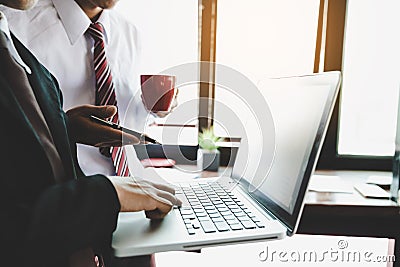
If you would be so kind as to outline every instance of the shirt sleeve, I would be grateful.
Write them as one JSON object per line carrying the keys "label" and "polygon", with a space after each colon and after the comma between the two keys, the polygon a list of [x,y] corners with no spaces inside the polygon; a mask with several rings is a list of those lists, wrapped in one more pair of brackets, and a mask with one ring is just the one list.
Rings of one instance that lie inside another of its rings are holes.
{"label": "shirt sleeve", "polygon": [[120,204],[115,189],[110,180],[105,177],[100,175],[80,178],[63,184],[52,186],[43,193],[34,208],[33,215],[33,219],[28,233],[27,244],[29,248],[30,258],[33,262],[46,260],[49,264],[62,261],[67,256],[78,250],[88,247],[110,247],[112,234],[116,227]]}

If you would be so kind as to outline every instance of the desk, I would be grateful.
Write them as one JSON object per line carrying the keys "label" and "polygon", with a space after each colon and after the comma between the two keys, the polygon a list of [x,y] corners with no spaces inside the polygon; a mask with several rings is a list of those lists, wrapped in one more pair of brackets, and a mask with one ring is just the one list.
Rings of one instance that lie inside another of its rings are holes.
{"label": "desk", "polygon": [[[303,214],[299,224],[298,233],[307,234],[356,236],[392,238],[396,240],[396,247],[398,248],[400,244],[400,207],[394,202],[390,200],[378,199],[367,199],[363,197],[355,190],[353,194],[341,193],[327,193],[307,192]],[[354,171],[318,171],[317,174],[338,176],[353,184],[365,182],[370,175],[392,175],[388,172]],[[220,168],[219,173],[211,172],[206,172],[202,173],[201,177],[214,177],[223,174],[229,175],[230,168]],[[400,249],[396,249],[396,258],[400,259]],[[186,166],[184,168],[195,169],[195,166]],[[395,265],[400,267],[400,260]]]}
{"label": "desk", "polygon": [[[324,193],[308,192],[306,196],[306,203],[297,233],[333,235],[342,235],[395,238],[396,242],[396,258],[400,260],[400,251],[398,248],[400,244],[400,207],[394,202],[389,200],[373,199],[369,199],[363,198],[357,191],[352,194],[336,193]],[[389,173],[362,171],[319,171],[318,174],[333,175],[341,177],[354,184],[356,183],[365,182],[369,175],[392,175]],[[394,266],[400,266],[399,260]]]}
{"label": "desk", "polygon": [[[355,190],[353,194],[337,193],[324,193],[308,192],[306,195],[306,203],[297,233],[305,234],[320,235],[355,236],[366,237],[375,237],[392,238],[396,240],[397,248],[400,243],[400,209],[397,204],[389,200],[365,199]],[[356,183],[365,182],[370,175],[390,175],[390,173],[367,172],[355,171],[324,171],[317,174],[332,175],[341,177],[352,183]],[[220,168],[220,172],[202,172],[200,176],[204,178],[211,177],[215,177],[222,174],[229,175],[231,168]],[[186,166],[176,166],[187,171],[192,171],[196,170],[196,166]],[[396,249],[395,257],[400,260],[400,249]],[[395,266],[399,265],[400,261],[398,261]]]}
{"label": "desk", "polygon": [[[156,265],[159,267],[184,267],[188,266],[193,267],[218,266],[240,267],[247,266],[252,267],[275,266],[299,266],[303,267],[316,266],[352,266],[385,267],[390,266],[393,261],[393,242],[387,239],[379,238],[346,237],[332,236],[302,235],[295,235],[295,236],[276,241],[251,243],[235,245],[230,245],[212,248],[204,248],[201,253],[181,252],[165,252],[156,254]],[[381,262],[377,261],[381,258]]]}
{"label": "desk", "polygon": [[[300,221],[298,232],[310,234],[327,234],[346,235],[396,238],[400,245],[400,207],[394,202],[390,200],[380,199],[367,199],[354,190],[353,194],[343,193],[327,193],[307,192],[305,201],[305,205],[302,217]],[[381,175],[386,176],[392,174],[388,172],[354,171],[317,171],[317,174],[338,176],[353,184],[365,182],[370,175]],[[202,172],[200,177],[204,178],[230,174],[231,168],[220,168],[219,172]],[[195,170],[196,166],[177,166],[180,168],[191,171]]]}
{"label": "desk", "polygon": [[[354,190],[353,194],[343,193],[331,193],[307,192],[305,202],[305,206],[299,228],[298,232],[320,234],[340,234],[364,236],[385,237],[400,237],[400,207],[394,202],[388,199],[367,199]],[[338,176],[344,179],[351,184],[364,183],[370,175],[384,176],[392,175],[388,172],[356,171],[317,171],[316,174]],[[200,177],[204,178],[225,175],[230,175],[231,168],[222,167],[218,172],[201,172]],[[186,170],[192,171],[196,170],[196,166],[185,165],[177,167]]]}
{"label": "desk", "polygon": [[[342,234],[368,236],[393,237],[400,236],[399,221],[400,223],[400,208],[396,203],[390,200],[378,199],[368,199],[361,196],[357,191],[352,194],[338,193],[326,193],[308,192],[306,196],[306,203],[298,232],[307,233]],[[363,182],[365,182],[370,175],[391,175],[389,173],[358,171],[324,171],[317,174],[332,175],[341,177],[353,184]]]}

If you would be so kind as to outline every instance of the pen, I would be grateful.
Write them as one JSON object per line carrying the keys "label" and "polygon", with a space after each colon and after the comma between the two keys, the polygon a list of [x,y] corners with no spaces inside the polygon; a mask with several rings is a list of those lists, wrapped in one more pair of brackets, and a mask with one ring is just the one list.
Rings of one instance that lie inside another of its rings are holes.
{"label": "pen", "polygon": [[124,132],[132,135],[142,140],[144,139],[144,141],[155,144],[162,144],[155,140],[156,139],[151,138],[143,133],[140,133],[130,129],[125,128],[117,124],[110,121],[105,120],[92,115],[90,117],[93,121],[98,122],[102,124]]}

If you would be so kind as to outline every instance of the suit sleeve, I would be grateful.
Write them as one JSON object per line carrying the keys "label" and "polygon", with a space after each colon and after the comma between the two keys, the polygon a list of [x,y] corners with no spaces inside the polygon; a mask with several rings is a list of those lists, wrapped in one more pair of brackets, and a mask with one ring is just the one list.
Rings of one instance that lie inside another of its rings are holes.
{"label": "suit sleeve", "polygon": [[41,261],[45,259],[49,261],[48,264],[61,261],[67,256],[80,249],[88,247],[110,247],[112,232],[116,229],[117,218],[120,206],[117,194],[111,182],[106,177],[99,175],[88,177],[83,177],[63,184],[52,186],[43,193],[34,208],[32,223],[28,235],[27,244],[29,248],[31,259]]}

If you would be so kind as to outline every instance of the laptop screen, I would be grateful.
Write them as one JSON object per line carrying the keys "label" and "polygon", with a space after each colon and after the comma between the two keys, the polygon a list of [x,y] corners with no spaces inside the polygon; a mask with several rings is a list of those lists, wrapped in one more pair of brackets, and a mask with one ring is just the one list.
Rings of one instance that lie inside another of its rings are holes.
{"label": "laptop screen", "polygon": [[[246,122],[246,135],[242,139],[232,174],[233,178],[238,180],[244,189],[254,198],[288,227],[289,233],[294,233],[300,214],[309,179],[315,167],[321,144],[334,103],[340,81],[340,72],[334,72],[307,76],[265,80],[259,84],[259,89],[265,98],[273,122],[269,125],[267,133],[260,131],[256,122],[250,120]],[[275,149],[271,151],[271,141]]]}

